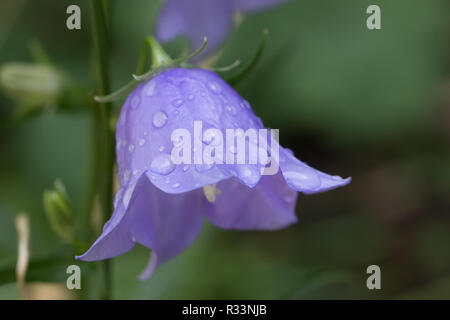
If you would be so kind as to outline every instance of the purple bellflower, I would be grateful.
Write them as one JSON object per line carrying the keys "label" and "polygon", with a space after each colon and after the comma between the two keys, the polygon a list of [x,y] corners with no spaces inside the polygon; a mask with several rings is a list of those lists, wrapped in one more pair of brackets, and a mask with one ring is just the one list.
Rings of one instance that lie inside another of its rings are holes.
{"label": "purple bellflower", "polygon": [[160,12],[156,30],[157,38],[162,42],[166,42],[171,40],[180,35],[185,35],[188,39],[192,47],[199,47],[205,35],[208,39],[208,48],[204,51],[202,56],[206,55],[218,48],[225,38],[232,26],[232,21],[233,15],[237,12],[253,12],[285,2],[287,0],[192,0],[188,1],[184,0],[166,0]]}
{"label": "purple bellflower", "polygon": [[[202,121],[203,129],[214,128],[224,133],[228,129],[264,129],[262,122],[253,112],[248,102],[214,72],[201,69],[172,68],[161,73],[150,80],[140,83],[128,97],[122,107],[116,130],[116,149],[120,189],[115,196],[113,216],[105,225],[101,235],[87,252],[78,258],[87,261],[107,259],[130,251],[136,242],[152,250],[149,265],[142,275],[143,279],[150,277],[156,267],[179,254],[191,244],[200,232],[205,217],[218,228],[246,230],[276,230],[296,223],[295,209],[298,191],[309,194],[325,191],[348,184],[350,180],[320,172],[295,158],[292,152],[279,146],[277,142],[271,142],[279,147],[279,171],[272,175],[262,175],[264,164],[173,164],[171,150],[180,143],[172,136],[175,129],[183,128],[195,136],[195,122]],[[193,154],[198,146],[193,143]],[[200,148],[207,145],[200,143]]]}

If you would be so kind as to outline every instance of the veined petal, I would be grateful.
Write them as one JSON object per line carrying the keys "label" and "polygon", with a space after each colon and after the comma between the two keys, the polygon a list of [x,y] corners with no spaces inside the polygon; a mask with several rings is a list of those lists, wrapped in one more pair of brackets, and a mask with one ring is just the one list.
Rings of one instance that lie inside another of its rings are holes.
{"label": "veined petal", "polygon": [[120,200],[112,218],[105,226],[103,233],[99,238],[85,254],[77,258],[86,261],[93,261],[107,259],[129,251],[137,243],[145,246],[152,250],[152,256],[149,266],[142,278],[148,278],[157,266],[174,257],[191,244],[201,230],[203,219],[203,195],[201,190],[176,195],[164,193],[153,185],[146,176],[142,174],[135,186],[130,186],[130,191],[119,194]]}
{"label": "veined petal", "polygon": [[143,245],[152,250],[150,263],[146,271],[141,278],[145,279],[151,276],[154,269],[159,265],[176,256],[188,247],[194,241],[201,229],[203,221],[203,194],[201,190],[197,190],[181,194],[169,194],[162,191],[157,188],[144,176],[139,182],[128,209],[134,214],[130,222],[130,233],[134,241]]}
{"label": "veined petal", "polygon": [[94,261],[108,259],[127,252],[133,248],[134,244],[129,233],[130,223],[130,214],[127,215],[127,207],[124,202],[125,202],[124,197],[132,196],[121,192],[124,190],[119,190],[117,194],[116,193],[115,209],[112,216],[108,222],[106,222],[101,235],[89,249],[86,253],[75,258],[85,261]]}
{"label": "veined petal", "polygon": [[297,197],[297,192],[288,187],[280,173],[273,175],[264,175],[254,188],[250,188],[242,184],[236,179],[232,179],[220,182],[216,187],[220,193],[216,196],[215,203],[206,203],[206,210],[208,218],[213,224],[221,228],[247,230],[251,229],[270,230],[280,229],[296,222],[295,209]]}
{"label": "veined petal", "polygon": [[204,56],[213,51],[221,44],[231,27],[233,8],[231,1],[217,0],[166,0],[161,10],[157,24],[156,34],[159,40],[164,42],[169,41],[177,36],[184,35],[188,37],[190,44],[193,48],[199,47],[202,43],[204,36],[208,38],[208,45],[205,50],[200,56]]}
{"label": "veined petal", "polygon": [[280,154],[279,165],[283,176],[287,184],[293,189],[306,194],[312,194],[329,190],[349,184],[351,182],[351,178],[344,179],[339,176],[333,176],[312,168],[295,157],[290,150],[280,147]]}

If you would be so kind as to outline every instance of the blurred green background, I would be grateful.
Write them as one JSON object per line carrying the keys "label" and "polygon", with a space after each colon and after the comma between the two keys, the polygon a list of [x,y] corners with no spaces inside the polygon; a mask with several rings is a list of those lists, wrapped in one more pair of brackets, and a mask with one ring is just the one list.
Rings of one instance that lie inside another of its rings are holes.
{"label": "blurred green background", "polygon": [[[141,246],[113,260],[113,297],[127,299],[201,298],[206,299],[347,299],[450,298],[450,18],[450,2],[446,0],[401,0],[391,1],[341,0],[297,0],[270,10],[246,16],[240,25],[230,33],[218,64],[225,65],[239,58],[245,62],[250,60],[258,44],[262,29],[269,28],[270,38],[262,59],[254,71],[236,88],[251,104],[266,126],[280,129],[281,143],[314,167],[335,174],[354,177],[350,186],[322,194],[310,196],[299,195],[297,209],[299,224],[277,232],[241,232],[220,230],[207,223],[196,242],[182,254],[159,268],[150,280],[141,282],[136,279],[147,263],[149,252]],[[74,263],[83,268],[81,298],[97,298],[98,264],[74,261],[72,249],[61,242],[51,229],[42,206],[42,193],[59,177],[67,186],[73,215],[81,216],[88,198],[89,164],[92,148],[89,106],[84,105],[86,93],[67,111],[50,109],[21,121],[14,121],[18,106],[3,94],[0,98],[0,298],[19,299],[14,272],[17,256],[17,237],[13,219],[22,210],[29,214],[31,226],[31,256],[27,282],[66,282],[66,266]],[[89,94],[93,92],[89,6],[87,1],[3,0],[0,4],[0,63],[33,61],[29,49],[30,41],[39,40],[53,61]],[[125,1],[111,0],[111,71],[114,89],[126,83],[135,69],[142,39],[153,32],[160,1]],[[371,3],[381,6],[382,30],[373,31],[366,29],[366,9]],[[81,8],[82,29],[70,31],[65,26],[67,5],[77,3]],[[372,264],[380,265],[382,290],[366,289],[366,267]],[[165,46],[172,55],[181,53],[187,41],[179,39]]]}

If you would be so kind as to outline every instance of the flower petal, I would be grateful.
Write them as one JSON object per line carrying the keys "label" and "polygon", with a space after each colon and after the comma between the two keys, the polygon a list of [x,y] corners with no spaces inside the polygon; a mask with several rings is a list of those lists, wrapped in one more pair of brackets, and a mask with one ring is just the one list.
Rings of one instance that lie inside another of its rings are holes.
{"label": "flower petal", "polygon": [[130,224],[130,231],[133,241],[145,246],[152,250],[152,255],[149,266],[142,278],[148,278],[156,267],[177,255],[189,246],[194,241],[201,229],[203,221],[203,195],[201,190],[197,190],[181,194],[168,194],[158,189],[144,176],[139,181],[129,205],[129,212],[133,214]]}
{"label": "flower petal", "polygon": [[133,248],[134,244],[129,234],[130,220],[129,215],[125,215],[127,210],[123,203],[123,196],[120,190],[116,196],[116,198],[121,201],[118,202],[113,214],[109,221],[105,225],[101,235],[89,249],[87,252],[75,258],[85,261],[94,261],[108,259],[127,252]]}
{"label": "flower petal", "polygon": [[349,184],[351,180],[351,178],[344,179],[339,176],[332,176],[315,169],[302,162],[295,157],[290,150],[280,147],[280,154],[279,165],[286,183],[293,189],[307,194],[311,194],[325,191]]}
{"label": "flower petal", "polygon": [[129,251],[133,247],[135,242],[152,249],[152,259],[145,275],[147,279],[157,266],[178,254],[192,243],[200,231],[203,220],[203,195],[201,190],[176,195],[164,193],[153,185],[146,176],[142,175],[135,185],[130,185],[126,191],[117,193],[116,209],[111,219],[105,226],[103,233],[99,238],[85,254],[76,258],[85,261],[93,261],[107,259]]}
{"label": "flower petal", "polygon": [[259,10],[273,6],[281,4],[288,1],[289,0],[232,0],[234,3],[234,7],[239,10],[241,10],[245,12],[250,12]]}
{"label": "flower petal", "polygon": [[231,2],[222,0],[192,0],[188,1],[184,0],[166,0],[161,10],[157,24],[156,34],[158,39],[163,42],[169,41],[180,35],[186,35],[188,38],[192,47],[197,49],[201,44],[205,35],[208,39],[208,45],[201,55],[204,56],[213,51],[221,44],[231,27],[233,7]]}
{"label": "flower petal", "polygon": [[273,175],[264,175],[254,188],[250,188],[242,184],[236,179],[232,179],[218,183],[216,187],[221,192],[217,195],[214,203],[209,202],[206,206],[207,216],[212,223],[220,228],[245,230],[250,229],[273,230],[285,227],[296,222],[295,209],[297,196],[297,192],[291,189],[287,186],[280,173]]}

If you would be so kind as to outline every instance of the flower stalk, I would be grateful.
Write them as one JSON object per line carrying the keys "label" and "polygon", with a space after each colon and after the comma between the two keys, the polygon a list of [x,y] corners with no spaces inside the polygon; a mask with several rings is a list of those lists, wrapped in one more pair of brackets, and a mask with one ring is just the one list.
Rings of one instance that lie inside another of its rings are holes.
{"label": "flower stalk", "polygon": [[[96,170],[94,178],[98,180],[95,184],[95,192],[99,197],[101,210],[102,222],[106,222],[109,218],[112,210],[113,176],[114,154],[114,136],[110,124],[112,106],[110,102],[100,103],[94,108],[99,111],[94,111],[95,131],[100,136],[94,140],[95,146],[99,153],[95,157],[96,164],[94,164]],[[97,91],[99,95],[107,95],[110,91],[107,38],[108,40],[104,3],[102,0],[91,0],[90,4],[91,6],[93,49],[94,58],[93,63],[94,72],[96,79]],[[109,261],[102,261],[103,285],[101,298],[108,300],[111,296],[112,283],[110,265]]]}

